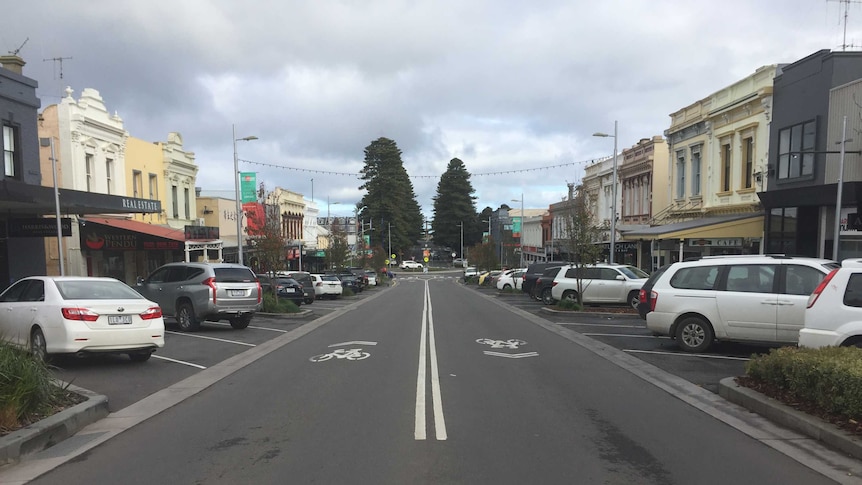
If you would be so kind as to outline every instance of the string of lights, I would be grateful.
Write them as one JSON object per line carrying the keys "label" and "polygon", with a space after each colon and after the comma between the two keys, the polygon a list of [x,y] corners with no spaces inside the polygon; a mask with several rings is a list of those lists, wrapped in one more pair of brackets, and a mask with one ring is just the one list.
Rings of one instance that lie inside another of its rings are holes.
{"label": "string of lights", "polygon": [[[590,160],[569,162],[553,165],[520,169],[501,171],[477,173],[471,173],[470,176],[492,176],[523,173],[554,169],[559,168],[577,165],[594,163],[602,159],[592,159]],[[262,166],[300,172],[325,174],[329,175],[346,176],[360,178],[361,174],[355,173],[332,171],[287,166],[270,163],[247,160],[239,160],[242,162]],[[409,175],[410,178],[417,179],[421,179],[426,178],[431,179],[440,177],[440,175]]]}

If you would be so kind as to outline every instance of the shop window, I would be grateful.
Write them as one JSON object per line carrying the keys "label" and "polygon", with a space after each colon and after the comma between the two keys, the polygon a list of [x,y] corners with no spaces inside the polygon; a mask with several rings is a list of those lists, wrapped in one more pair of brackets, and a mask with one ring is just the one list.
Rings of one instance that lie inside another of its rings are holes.
{"label": "shop window", "polygon": [[786,179],[813,176],[814,164],[816,132],[816,121],[810,121],[779,130],[778,179]]}
{"label": "shop window", "polygon": [[137,198],[141,198],[143,193],[142,188],[142,173],[137,170],[133,170],[133,197]]}
{"label": "shop window", "polygon": [[18,178],[18,167],[20,156],[18,145],[18,127],[5,124],[2,127],[2,140],[4,167],[4,175],[8,178]]}

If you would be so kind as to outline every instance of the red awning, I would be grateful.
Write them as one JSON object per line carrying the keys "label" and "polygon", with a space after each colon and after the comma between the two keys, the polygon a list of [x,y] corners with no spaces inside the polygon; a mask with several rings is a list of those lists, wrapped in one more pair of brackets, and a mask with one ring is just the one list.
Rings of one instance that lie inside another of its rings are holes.
{"label": "red awning", "polygon": [[80,219],[81,222],[99,224],[116,228],[150,235],[177,241],[185,241],[185,234],[183,230],[160,225],[156,225],[132,220],[94,217],[89,217]]}

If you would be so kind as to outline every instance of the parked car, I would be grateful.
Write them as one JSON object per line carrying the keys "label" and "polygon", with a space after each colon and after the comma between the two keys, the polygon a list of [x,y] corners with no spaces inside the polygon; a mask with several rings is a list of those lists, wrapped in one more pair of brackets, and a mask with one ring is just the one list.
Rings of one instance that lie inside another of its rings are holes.
{"label": "parked car", "polygon": [[563,267],[556,275],[551,285],[551,297],[553,301],[569,300],[576,301],[580,290],[583,303],[590,304],[627,304],[636,310],[638,303],[639,291],[650,275],[634,266],[618,264],[600,264],[581,266],[570,265]]}
{"label": "parked car", "polygon": [[478,276],[478,272],[476,267],[466,267],[464,270],[463,276],[463,280],[466,282],[469,278]]}
{"label": "parked car", "polygon": [[400,268],[403,269],[423,269],[424,265],[421,263],[416,261],[406,260],[401,263]]}
{"label": "parked car", "polygon": [[485,271],[480,273],[478,279],[478,284],[481,286],[490,286],[491,279],[498,275],[502,271],[498,270],[493,270],[491,271]]}
{"label": "parked car", "polygon": [[652,309],[652,288],[658,278],[671,265],[666,265],[659,268],[652,273],[639,291],[637,309],[640,316],[643,320],[646,320],[646,316]]}
{"label": "parked car", "polygon": [[496,286],[498,290],[516,289],[520,290],[522,282],[522,277],[526,269],[511,269],[503,272],[497,279]]}
{"label": "parked car", "polygon": [[336,275],[320,274],[312,274],[311,276],[313,280],[316,298],[335,298],[341,296],[343,289],[341,282]]}
{"label": "parked car", "polygon": [[100,277],[50,276],[34,276],[20,279],[0,294],[0,337],[17,346],[28,349],[39,358],[47,361],[52,354],[126,353],[132,361],[145,362],[156,349],[164,346],[164,322],[161,309],[156,302],[147,299],[124,283],[112,278]]}
{"label": "parked car", "polygon": [[770,255],[704,257],[698,260],[673,263],[656,280],[651,290],[651,311],[646,315],[647,327],[656,334],[671,336],[682,350],[690,352],[701,352],[706,350],[717,340],[797,345],[810,295],[831,270],[840,267],[838,263],[824,259]]}
{"label": "parked car", "polygon": [[[292,278],[279,276],[274,278],[273,282],[275,286],[275,292],[279,299],[286,299],[291,301],[297,305],[308,302],[308,298],[304,286],[298,281]],[[311,289],[313,292],[313,285]]]}
{"label": "parked car", "polygon": [[256,312],[260,310],[262,303],[262,289],[255,274],[246,266],[230,263],[179,262],[166,264],[157,269],[145,279],[139,279],[136,288],[143,296],[159,304],[165,315],[174,315],[180,329],[184,331],[197,331],[203,321],[228,320],[234,329],[243,329],[248,326]]}
{"label": "parked car", "polygon": [[553,262],[533,263],[528,266],[522,278],[521,291],[526,293],[535,299],[540,300],[542,293],[536,289],[536,282],[543,274],[546,269],[556,267],[558,268],[566,264],[565,262],[557,261]]}
{"label": "parked car", "polygon": [[370,286],[376,286],[378,285],[377,274],[374,270],[365,270],[365,276],[367,281],[367,285]]}
{"label": "parked car", "polygon": [[[554,279],[560,271],[564,264],[558,263],[555,265],[549,266],[545,268],[540,276],[533,281],[533,290],[531,295],[535,295],[535,298],[550,306],[554,301],[552,294],[552,288]],[[522,292],[523,290],[523,285],[527,283],[526,278],[522,283]]]}
{"label": "parked car", "polygon": [[466,267],[467,265],[467,260],[465,259],[460,258],[456,258],[454,259],[453,260],[453,266],[458,267]]}
{"label": "parked car", "polygon": [[312,304],[316,297],[314,289],[314,283],[310,273],[302,271],[279,271],[276,275],[291,278],[299,282],[302,287],[304,298],[303,303],[308,304]]}
{"label": "parked car", "polygon": [[361,284],[363,289],[370,285],[369,278],[364,268],[348,268],[349,271],[354,274],[354,275]]}
{"label": "parked car", "polygon": [[804,316],[803,327],[799,333],[799,347],[819,348],[829,346],[851,346],[862,347],[862,259],[856,258],[842,261],[841,268],[832,270],[820,283],[809,297]]}
{"label": "parked car", "polygon": [[343,288],[349,288],[355,295],[363,290],[361,283],[353,273],[347,272],[345,273],[338,273],[336,276],[341,282]]}

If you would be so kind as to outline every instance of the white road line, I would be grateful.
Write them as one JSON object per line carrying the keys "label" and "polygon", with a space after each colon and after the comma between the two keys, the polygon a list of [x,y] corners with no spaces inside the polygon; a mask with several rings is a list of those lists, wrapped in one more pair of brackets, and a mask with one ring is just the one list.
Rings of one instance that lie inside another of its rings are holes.
{"label": "white road line", "polygon": [[607,337],[618,337],[641,338],[669,339],[671,337],[663,336],[647,335],[625,334],[601,333],[580,333],[583,335],[592,337],[596,336]]}
{"label": "white road line", "polygon": [[182,332],[167,331],[166,333],[170,334],[177,335],[194,338],[204,339],[229,343],[251,347],[255,347],[257,345],[249,343],[237,341],[218,338]]}
{"label": "white road line", "polygon": [[747,358],[717,355],[703,354],[698,354],[678,352],[664,352],[658,351],[636,350],[623,349],[624,352],[633,353],[655,354],[660,355],[667,355],[689,357],[708,358],[715,359],[734,360],[747,361],[751,359]]}
{"label": "white road line", "polygon": [[437,356],[433,325],[433,319],[428,282],[425,280],[425,290],[423,298],[422,327],[420,338],[419,365],[417,376],[417,384],[414,429],[414,440],[425,440],[427,436],[426,411],[426,353],[430,353],[432,401],[435,427],[435,436],[437,440],[444,440],[448,439],[443,413],[437,361]]}
{"label": "white road line", "polygon": [[593,326],[615,328],[640,328],[645,329],[647,325],[619,325],[596,323],[573,323],[562,322],[558,323],[558,325],[584,326]]}
{"label": "white road line", "polygon": [[154,354],[152,354],[151,357],[154,358],[172,362],[201,369],[206,369],[206,367],[188,362],[169,358]]}
{"label": "white road line", "polygon": [[[250,329],[265,330],[282,333],[287,333],[289,330],[270,328],[266,327],[252,326],[251,325],[246,328]],[[227,327],[231,325],[227,323],[217,322],[208,322],[208,324]]]}

